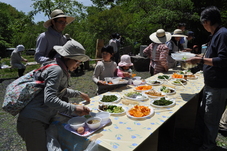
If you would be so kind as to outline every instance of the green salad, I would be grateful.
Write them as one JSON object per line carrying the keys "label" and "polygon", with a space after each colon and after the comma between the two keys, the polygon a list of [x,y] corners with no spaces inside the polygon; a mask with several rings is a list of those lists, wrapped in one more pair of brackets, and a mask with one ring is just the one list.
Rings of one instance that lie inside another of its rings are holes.
{"label": "green salad", "polygon": [[155,100],[153,103],[154,105],[165,106],[169,105],[173,103],[172,101],[166,100],[166,98],[164,97],[160,98],[159,100]]}
{"label": "green salad", "polygon": [[103,111],[105,111],[111,113],[120,113],[124,112],[124,110],[121,106],[111,105],[102,105],[98,107],[100,108],[99,109]]}
{"label": "green salad", "polygon": [[103,95],[102,100],[101,98],[101,102],[113,102],[117,100],[119,98],[115,95]]}
{"label": "green salad", "polygon": [[167,75],[161,75],[157,77],[160,79],[169,79],[169,76]]}
{"label": "green salad", "polygon": [[174,91],[174,90],[169,88],[165,86],[162,86],[160,90],[161,91],[165,93],[173,93]]}

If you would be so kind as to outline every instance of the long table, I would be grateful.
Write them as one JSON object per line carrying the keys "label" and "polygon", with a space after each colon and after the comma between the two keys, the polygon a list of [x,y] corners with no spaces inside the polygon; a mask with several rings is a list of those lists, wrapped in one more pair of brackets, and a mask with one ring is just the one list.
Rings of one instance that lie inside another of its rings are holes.
{"label": "long table", "polygon": [[[171,98],[175,99],[176,103],[174,106],[166,109],[155,108],[155,114],[149,118],[142,120],[136,120],[128,118],[127,115],[113,116],[110,117],[112,123],[108,125],[86,138],[78,136],[64,129],[64,127],[69,119],[65,117],[61,116],[57,116],[55,120],[51,126],[55,127],[55,131],[59,133],[56,136],[60,143],[63,150],[67,149],[71,151],[76,150],[84,150],[90,143],[95,141],[97,150],[114,150],[119,151],[144,150],[150,150],[155,151],[158,147],[158,132],[160,127],[169,119],[178,112],[180,112],[180,109],[187,105],[194,99],[198,99],[198,94],[200,93],[204,86],[203,78],[202,74],[197,74],[198,79],[192,80],[188,80],[186,86],[175,86],[176,94],[167,96]],[[98,100],[99,100],[101,96],[96,96],[91,98],[91,102],[87,106],[93,110],[93,112],[98,112],[97,108],[99,104]],[[127,86],[107,93],[117,93],[123,97],[123,93],[128,92],[133,90],[133,86]],[[162,73],[150,77],[145,80],[153,80],[157,79],[157,76],[162,75]],[[150,105],[150,100],[139,103],[142,105]],[[160,86],[153,86],[154,90],[159,90]],[[120,104],[127,108],[131,107],[125,105],[120,102]],[[170,71],[169,74],[171,74],[176,71]],[[172,85],[166,81],[165,84]]]}

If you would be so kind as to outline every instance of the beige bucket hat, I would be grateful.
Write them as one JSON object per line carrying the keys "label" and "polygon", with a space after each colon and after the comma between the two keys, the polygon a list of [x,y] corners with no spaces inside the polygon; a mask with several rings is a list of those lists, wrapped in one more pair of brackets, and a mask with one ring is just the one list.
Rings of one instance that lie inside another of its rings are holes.
{"label": "beige bucket hat", "polygon": [[71,23],[73,20],[74,22],[74,19],[76,18],[65,15],[63,11],[59,9],[57,9],[53,11],[52,12],[50,16],[52,18],[48,20],[42,25],[46,28],[49,28],[47,27],[51,26],[51,20],[55,19],[56,18],[66,17],[66,19],[67,25]]}
{"label": "beige bucket hat", "polygon": [[148,37],[155,43],[160,43],[158,44],[163,43],[164,43],[170,40],[171,38],[171,34],[169,32],[165,32],[165,30],[163,29],[159,29],[155,32],[153,33]]}
{"label": "beige bucket hat", "polygon": [[122,66],[120,67],[125,66],[133,66],[133,63],[131,61],[131,57],[128,55],[122,55],[121,58],[121,60],[118,64],[118,66]]}
{"label": "beige bucket hat", "polygon": [[186,37],[188,36],[184,35],[181,29],[175,29],[172,35],[172,37]]}
{"label": "beige bucket hat", "polygon": [[85,50],[83,46],[78,42],[72,39],[68,41],[67,41],[65,45],[61,46],[54,46],[53,48],[62,56],[66,58],[68,58],[76,60],[83,62],[84,62],[90,59],[86,54],[85,56]]}

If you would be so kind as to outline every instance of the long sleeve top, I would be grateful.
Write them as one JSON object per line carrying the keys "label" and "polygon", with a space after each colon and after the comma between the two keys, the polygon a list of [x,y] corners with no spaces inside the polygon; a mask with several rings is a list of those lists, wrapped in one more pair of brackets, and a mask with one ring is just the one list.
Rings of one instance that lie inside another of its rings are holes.
{"label": "long sleeve top", "polygon": [[106,85],[102,85],[98,84],[99,79],[100,80],[103,80],[104,82],[104,78],[107,77],[112,77],[116,76],[117,65],[116,63],[112,61],[110,62],[98,61],[98,62],[94,70],[92,78],[93,82],[97,84],[98,87],[97,92],[99,94],[112,90],[116,88],[116,86]]}
{"label": "long sleeve top", "polygon": [[51,118],[52,118],[56,115],[58,111],[62,112],[65,111],[69,114],[70,114],[75,111],[76,106],[64,100],[64,98],[70,98],[78,96],[80,93],[79,91],[68,88],[69,73],[68,72],[66,67],[62,61],[57,59],[57,61],[49,61],[44,63],[43,65],[46,65],[52,63],[57,63],[58,65],[51,66],[47,68],[42,72],[41,77],[44,79],[45,83],[45,88],[35,96],[31,102],[20,112],[20,116],[22,117],[34,119],[41,121],[48,124]]}
{"label": "long sleeve top", "polygon": [[212,58],[213,64],[213,66],[211,66],[204,64],[203,68],[204,78],[205,84],[211,87],[216,88],[226,88],[227,86],[227,43],[226,44],[227,38],[227,29],[223,27],[222,27],[213,35],[209,45],[207,49],[207,51],[205,55],[205,58]]}
{"label": "long sleeve top", "polygon": [[58,32],[51,27],[49,27],[47,31],[40,34],[38,38],[37,37],[35,57],[36,62],[40,63],[41,64],[49,59],[48,57],[47,57],[49,53],[53,48],[53,46],[58,45],[58,46],[62,46],[67,42],[67,38],[61,33]]}

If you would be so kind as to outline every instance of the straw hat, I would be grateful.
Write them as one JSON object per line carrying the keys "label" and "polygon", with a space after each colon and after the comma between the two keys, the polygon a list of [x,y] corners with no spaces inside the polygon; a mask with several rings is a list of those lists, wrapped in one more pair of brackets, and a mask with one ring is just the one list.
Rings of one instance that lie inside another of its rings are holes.
{"label": "straw hat", "polygon": [[68,58],[81,61],[84,62],[90,59],[86,54],[85,56],[85,50],[83,46],[78,42],[72,39],[68,41],[67,41],[65,45],[61,46],[54,46],[53,48],[62,56],[66,58]]}
{"label": "straw hat", "polygon": [[181,29],[175,29],[172,35],[172,37],[186,37],[188,36],[184,35]]}
{"label": "straw hat", "polygon": [[133,66],[133,63],[131,63],[131,57],[128,55],[122,55],[121,58],[121,60],[118,64],[118,66],[122,66],[120,67],[125,66]]}
{"label": "straw hat", "polygon": [[153,33],[148,37],[155,43],[164,43],[170,40],[171,38],[171,34],[169,32],[165,32],[165,30],[163,29],[159,29],[155,32]]}
{"label": "straw hat", "polygon": [[56,18],[66,17],[66,19],[67,25],[71,23],[73,20],[74,22],[74,19],[76,18],[65,15],[63,11],[59,9],[57,9],[53,11],[52,12],[50,16],[52,18],[48,20],[42,25],[46,28],[47,28],[52,25],[51,20],[52,20]]}

